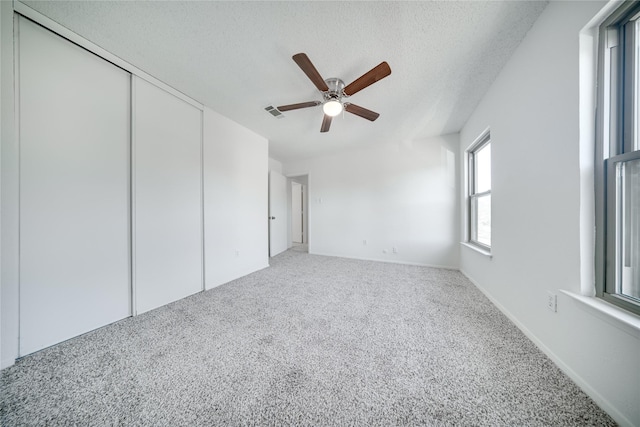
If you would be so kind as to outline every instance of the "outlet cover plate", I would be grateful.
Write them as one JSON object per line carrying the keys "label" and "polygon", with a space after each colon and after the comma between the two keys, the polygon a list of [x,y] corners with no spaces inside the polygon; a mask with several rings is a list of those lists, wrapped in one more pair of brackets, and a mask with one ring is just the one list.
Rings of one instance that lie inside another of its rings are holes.
{"label": "outlet cover plate", "polygon": [[554,313],[557,312],[557,294],[551,291],[547,291],[547,308]]}

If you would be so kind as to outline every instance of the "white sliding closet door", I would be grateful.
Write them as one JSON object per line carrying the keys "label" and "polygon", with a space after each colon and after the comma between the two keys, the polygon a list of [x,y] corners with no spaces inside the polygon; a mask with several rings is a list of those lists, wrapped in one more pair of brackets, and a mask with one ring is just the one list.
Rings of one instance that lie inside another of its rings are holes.
{"label": "white sliding closet door", "polygon": [[19,18],[19,72],[20,212],[20,355],[27,354],[131,315],[129,216],[130,74],[24,18]]}
{"label": "white sliding closet door", "polygon": [[153,309],[197,292],[203,289],[203,247],[201,167],[202,137],[202,111],[180,99],[141,79],[134,77],[134,230],[134,284],[137,314]]}

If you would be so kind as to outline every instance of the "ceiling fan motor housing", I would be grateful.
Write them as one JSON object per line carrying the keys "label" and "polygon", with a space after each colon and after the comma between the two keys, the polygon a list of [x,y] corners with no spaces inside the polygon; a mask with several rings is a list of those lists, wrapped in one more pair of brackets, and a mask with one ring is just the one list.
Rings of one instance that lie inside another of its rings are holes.
{"label": "ceiling fan motor housing", "polygon": [[324,80],[329,88],[329,91],[322,93],[326,101],[333,100],[340,101],[343,96],[345,96],[343,91],[345,86],[344,82],[340,79],[336,78],[331,78]]}

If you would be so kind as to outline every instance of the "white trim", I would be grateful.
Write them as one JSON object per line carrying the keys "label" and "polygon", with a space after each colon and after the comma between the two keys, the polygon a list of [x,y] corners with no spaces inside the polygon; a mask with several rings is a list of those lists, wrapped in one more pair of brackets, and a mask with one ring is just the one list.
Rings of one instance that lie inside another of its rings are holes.
{"label": "white trim", "polygon": [[613,326],[631,335],[637,339],[640,339],[640,316],[637,316],[626,310],[610,303],[600,298],[581,295],[565,290],[560,290],[560,292],[581,303],[578,305],[582,308]]}
{"label": "white trim", "polygon": [[15,360],[17,359],[14,358],[10,359],[2,360],[0,363],[0,370],[2,370],[9,367],[15,365]]}
{"label": "white trim", "polygon": [[580,193],[579,226],[580,240],[579,252],[580,260],[580,290],[583,295],[595,295],[595,261],[596,257],[595,236],[595,214],[596,210],[595,199],[595,159],[597,119],[596,109],[597,87],[597,74],[598,42],[599,32],[597,27],[585,28],[579,32],[579,153],[580,177],[579,183]]}
{"label": "white trim", "polygon": [[133,245],[132,241],[133,237],[133,190],[132,179],[133,163],[132,159],[133,153],[133,146],[132,142],[133,136],[133,125],[134,115],[133,110],[134,106],[133,89],[134,79],[132,74],[129,74],[129,115],[128,113],[129,127],[128,156],[127,160],[128,164],[127,170],[128,176],[127,200],[128,216],[128,248],[129,252],[128,261],[129,299],[129,316],[133,316],[135,312],[135,301],[133,283]]}
{"label": "white trim", "polygon": [[477,246],[471,243],[467,242],[460,242],[460,245],[466,247],[475,251],[482,255],[486,256],[492,260],[493,256],[491,252]]}
{"label": "white trim", "polygon": [[[590,397],[594,400],[596,404],[611,416],[619,425],[624,426],[633,427],[634,425],[630,420],[597,391],[549,348],[535,335],[490,294],[473,279],[472,279],[467,272],[461,269],[460,272],[478,289],[512,322],[546,355],[552,360],[554,364],[564,372],[581,389]],[[566,293],[564,290],[560,292]]]}
{"label": "white trim", "polygon": [[[13,77],[14,85],[14,137],[14,141],[16,148],[16,178],[17,182],[16,186],[17,218],[16,224],[17,228],[16,232],[17,244],[15,248],[17,251],[16,258],[17,262],[15,266],[16,270],[16,300],[17,306],[16,313],[17,317],[16,322],[16,358],[22,356],[21,351],[21,295],[22,291],[21,282],[21,209],[22,202],[21,197],[21,187],[22,183],[21,172],[21,156],[20,95],[20,55],[21,51],[20,26],[21,28],[19,16],[14,14],[12,19],[13,23],[13,61],[14,73]],[[7,284],[3,283],[4,287]]]}
{"label": "white trim", "polygon": [[482,145],[483,145],[488,142],[491,141],[490,130],[490,126],[487,126],[481,133],[468,147],[465,151],[467,154],[473,151],[474,151]]}
{"label": "white trim", "polygon": [[135,195],[136,189],[136,170],[135,166],[136,156],[136,98],[137,76],[131,74],[131,80],[130,93],[131,97],[130,108],[130,166],[129,170],[130,178],[130,244],[131,280],[131,295],[132,307],[131,312],[132,316],[138,315],[137,304],[136,264],[136,199]]}
{"label": "white trim", "polygon": [[206,269],[205,248],[205,201],[204,178],[204,110],[201,110],[200,117],[200,206],[200,226],[201,248],[201,291],[205,291],[206,287],[205,283],[206,279],[206,274],[205,267]]}
{"label": "white trim", "polygon": [[306,176],[308,177],[309,173],[307,172],[303,173],[296,173],[287,175],[283,175],[287,178],[295,178],[299,177]]}
{"label": "white trim", "polygon": [[407,265],[411,265],[424,267],[445,269],[450,270],[454,270],[458,271],[460,267],[453,266],[439,265],[429,264],[407,261],[394,260],[371,258],[365,257],[361,257],[349,255],[333,254],[318,252],[311,252],[309,249],[309,254],[314,255],[333,257],[349,259],[368,261],[380,262],[385,263]]}
{"label": "white trim", "polygon": [[125,70],[168,92],[202,111],[204,107],[203,104],[195,100],[138,68],[100,47],[38,12],[25,4],[18,1],[14,1],[13,6],[14,11],[79,46]]}
{"label": "white trim", "polygon": [[619,7],[624,3],[624,0],[609,0],[607,4],[586,24],[582,31],[596,27],[596,31],[601,24]]}
{"label": "white trim", "polygon": [[207,292],[216,288],[220,286],[225,285],[247,276],[251,275],[260,271],[271,267],[268,261],[266,264],[262,263],[261,262],[259,266],[250,268],[251,271],[244,273],[240,273],[240,275],[234,278],[224,282],[213,285],[209,284],[207,286],[203,292]]}
{"label": "white trim", "polygon": [[1,197],[2,201],[1,220],[2,261],[0,290],[2,294],[2,306],[0,322],[2,329],[0,333],[1,360],[0,370],[14,364],[19,352],[19,232],[19,144],[17,107],[16,78],[17,42],[16,38],[17,26],[17,19],[10,2],[0,1],[1,15],[2,48],[0,49],[1,61],[0,82],[3,108],[0,119],[2,123],[1,152]]}

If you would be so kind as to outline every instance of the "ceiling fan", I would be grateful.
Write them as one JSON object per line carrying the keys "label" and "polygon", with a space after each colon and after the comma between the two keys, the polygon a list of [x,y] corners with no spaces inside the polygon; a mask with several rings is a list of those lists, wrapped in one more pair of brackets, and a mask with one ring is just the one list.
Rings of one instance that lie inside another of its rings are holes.
{"label": "ceiling fan", "polygon": [[324,80],[305,53],[299,53],[291,57],[322,94],[324,100],[278,106],[277,110],[286,111],[323,105],[324,116],[321,127],[320,132],[325,132],[329,131],[332,119],[344,110],[371,121],[375,121],[379,117],[378,113],[349,102],[344,102],[343,100],[391,74],[391,70],[387,62],[381,63],[346,86],[340,78],[331,78]]}

